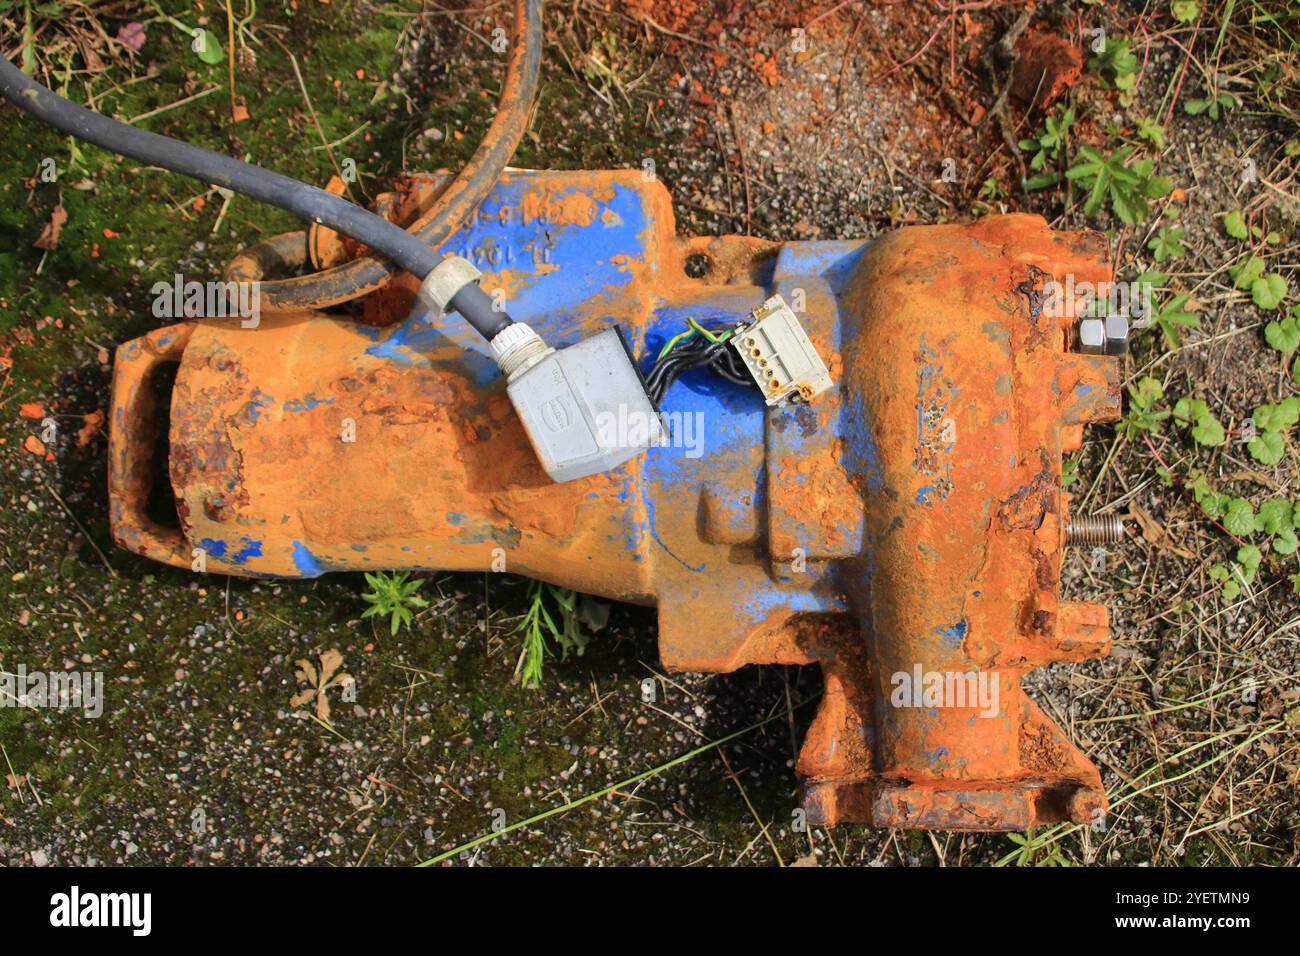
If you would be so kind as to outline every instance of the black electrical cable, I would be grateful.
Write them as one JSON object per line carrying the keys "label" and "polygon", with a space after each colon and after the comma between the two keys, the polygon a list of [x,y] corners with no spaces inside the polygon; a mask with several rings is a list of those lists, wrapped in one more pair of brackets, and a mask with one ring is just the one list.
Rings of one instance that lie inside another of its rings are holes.
{"label": "black electrical cable", "polygon": [[463,317],[489,341],[514,321],[504,310],[497,309],[491,297],[479,287],[478,283],[470,283],[463,287],[449,302],[449,306]]}
{"label": "black electrical cable", "polygon": [[[371,247],[417,277],[424,278],[438,263],[442,257],[412,233],[346,200],[299,181],[225,155],[124,124],[70,102],[25,75],[7,59],[0,56],[0,96],[58,130],[133,159],[193,177],[205,183],[227,188],[291,212],[304,219],[329,227]],[[471,307],[464,318],[489,340],[512,320],[503,313]]]}
{"label": "black electrical cable", "polygon": [[749,371],[727,341],[711,341],[697,334],[676,345],[665,355],[656,361],[646,377],[647,392],[656,403],[660,403],[673,383],[685,372],[702,367],[707,367],[716,374],[735,385],[756,388],[757,384]]}
{"label": "black electrical cable", "polygon": [[7,59],[0,56],[0,96],[54,128],[111,151],[267,202],[310,221],[320,223],[372,246],[421,279],[440,261],[431,249],[399,227],[339,197],[299,181],[219,153],[133,127],[89,110],[61,97],[25,75]]}
{"label": "black electrical cable", "polygon": [[[514,35],[495,114],[475,153],[451,180],[439,186],[431,203],[406,229],[432,248],[437,249],[482,205],[524,137],[538,92],[544,39],[542,0],[514,0]],[[391,263],[366,253],[347,262],[309,274],[268,279],[260,285],[260,299],[263,312],[298,312],[343,304],[384,288],[398,271]],[[246,259],[240,264],[244,271],[257,264]]]}

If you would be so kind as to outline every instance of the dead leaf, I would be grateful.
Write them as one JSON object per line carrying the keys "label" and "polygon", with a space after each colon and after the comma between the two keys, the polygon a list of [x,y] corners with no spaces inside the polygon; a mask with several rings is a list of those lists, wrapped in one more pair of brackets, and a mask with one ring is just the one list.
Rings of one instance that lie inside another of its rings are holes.
{"label": "dead leaf", "polygon": [[101,72],[106,68],[102,59],[92,45],[90,37],[83,36],[78,38],[78,44],[87,68],[91,72]]}
{"label": "dead leaf", "polygon": [[323,688],[329,685],[331,676],[337,671],[343,660],[341,653],[334,649],[322,653],[319,657],[321,666],[319,685]]}
{"label": "dead leaf", "polygon": [[1128,515],[1140,524],[1143,539],[1152,545],[1168,551],[1181,558],[1194,560],[1196,555],[1175,542],[1164,527],[1158,523],[1155,519],[1135,504],[1130,504]]}
{"label": "dead leaf", "polygon": [[84,425],[78,430],[76,441],[78,449],[86,447],[100,429],[104,421],[104,412],[98,409],[83,416]]}
{"label": "dead leaf", "polygon": [[300,659],[295,662],[300,671],[296,678],[300,681],[305,681],[314,687],[318,685],[317,673],[315,668],[307,659]]}
{"label": "dead leaf", "polygon": [[1251,481],[1262,485],[1277,493],[1285,493],[1285,486],[1279,483],[1273,478],[1261,472],[1251,469],[1243,469],[1226,474],[1225,479],[1232,481]]}
{"label": "dead leaf", "polygon": [[314,687],[310,687],[294,695],[291,699],[290,706],[296,708],[304,706],[312,700],[316,692]]}
{"label": "dead leaf", "polygon": [[24,449],[31,454],[38,456],[44,456],[46,453],[46,448],[44,444],[40,439],[33,435],[29,435],[24,442]]}
{"label": "dead leaf", "polygon": [[314,708],[317,718],[328,724],[330,719],[330,705],[326,691],[339,685],[345,687],[354,683],[354,678],[348,673],[339,671],[344,659],[340,651],[332,649],[318,654],[319,670],[306,658],[295,661],[297,669],[295,674],[297,681],[309,685],[291,697],[290,706],[296,708],[303,707],[314,699]]}
{"label": "dead leaf", "polygon": [[45,225],[37,239],[34,243],[35,247],[50,251],[54,251],[57,247],[61,231],[68,219],[68,215],[60,202],[52,211],[49,222]]}

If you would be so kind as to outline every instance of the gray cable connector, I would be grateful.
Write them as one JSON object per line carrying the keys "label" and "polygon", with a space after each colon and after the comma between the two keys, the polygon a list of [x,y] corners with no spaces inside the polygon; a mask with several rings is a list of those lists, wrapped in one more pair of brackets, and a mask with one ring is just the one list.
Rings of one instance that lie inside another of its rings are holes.
{"label": "gray cable connector", "polygon": [[492,351],[508,380],[507,391],[541,464],[554,481],[563,482],[609,471],[666,440],[667,429],[645,390],[619,330],[612,328],[558,351],[547,346],[528,326],[516,322],[491,340]]}
{"label": "gray cable connector", "polygon": [[508,394],[543,468],[555,482],[564,482],[611,470],[666,439],[667,431],[642,382],[620,331],[614,327],[561,350],[552,349],[528,324],[514,321],[477,287],[482,274],[466,259],[448,256],[423,279],[417,297],[437,317],[454,308],[480,331],[496,329],[488,336],[490,351],[507,381]]}

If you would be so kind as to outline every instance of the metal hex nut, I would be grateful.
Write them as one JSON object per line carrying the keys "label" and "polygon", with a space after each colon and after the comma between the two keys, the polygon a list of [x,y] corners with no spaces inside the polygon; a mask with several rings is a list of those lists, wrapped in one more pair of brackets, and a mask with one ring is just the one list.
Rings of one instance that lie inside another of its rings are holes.
{"label": "metal hex nut", "polygon": [[1129,324],[1127,317],[1121,314],[1109,315],[1105,320],[1105,354],[1109,355],[1118,356],[1126,354],[1128,350]]}
{"label": "metal hex nut", "polygon": [[1090,318],[1080,320],[1077,331],[1079,347],[1082,352],[1089,354],[1104,354],[1106,346],[1106,333],[1105,324],[1102,319]]}

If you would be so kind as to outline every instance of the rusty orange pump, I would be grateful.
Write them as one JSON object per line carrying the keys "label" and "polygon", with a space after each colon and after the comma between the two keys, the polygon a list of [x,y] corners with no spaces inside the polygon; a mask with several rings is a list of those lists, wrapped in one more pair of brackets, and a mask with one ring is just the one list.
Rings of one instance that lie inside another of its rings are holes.
{"label": "rusty orange pump", "polygon": [[[111,523],[119,546],[169,564],[245,576],[312,577],[328,571],[388,569],[507,570],[591,594],[658,607],[660,657],[671,670],[724,671],[761,663],[820,664],[826,690],[797,762],[810,822],[1011,831],[1063,819],[1095,824],[1106,810],[1099,772],[1021,689],[1023,674],[1046,663],[1104,656],[1109,640],[1105,608],[1059,597],[1070,502],[1062,489],[1062,454],[1080,447],[1083,424],[1119,416],[1118,361],[1071,350],[1071,310],[1043,307],[1048,281],[1103,282],[1111,278],[1106,245],[1098,235],[1053,233],[1036,215],[991,216],[967,225],[909,226],[869,241],[768,242],[740,236],[678,239],[667,190],[636,172],[509,172],[448,246],[484,272],[483,284],[554,345],[565,346],[619,323],[638,355],[653,355],[692,318],[704,326],[731,326],[776,293],[792,304],[829,368],[835,387],[812,403],[767,407],[758,394],[699,369],[675,382],[661,405],[672,439],[609,473],[556,484],[541,470],[483,342],[460,323],[421,314],[383,325],[412,301],[414,281],[369,297],[357,322],[316,311],[185,322],[160,329],[118,349],[111,422]],[[171,397],[168,469],[180,526],[158,525],[148,511],[156,443],[152,375],[162,365],[178,364]]]}

